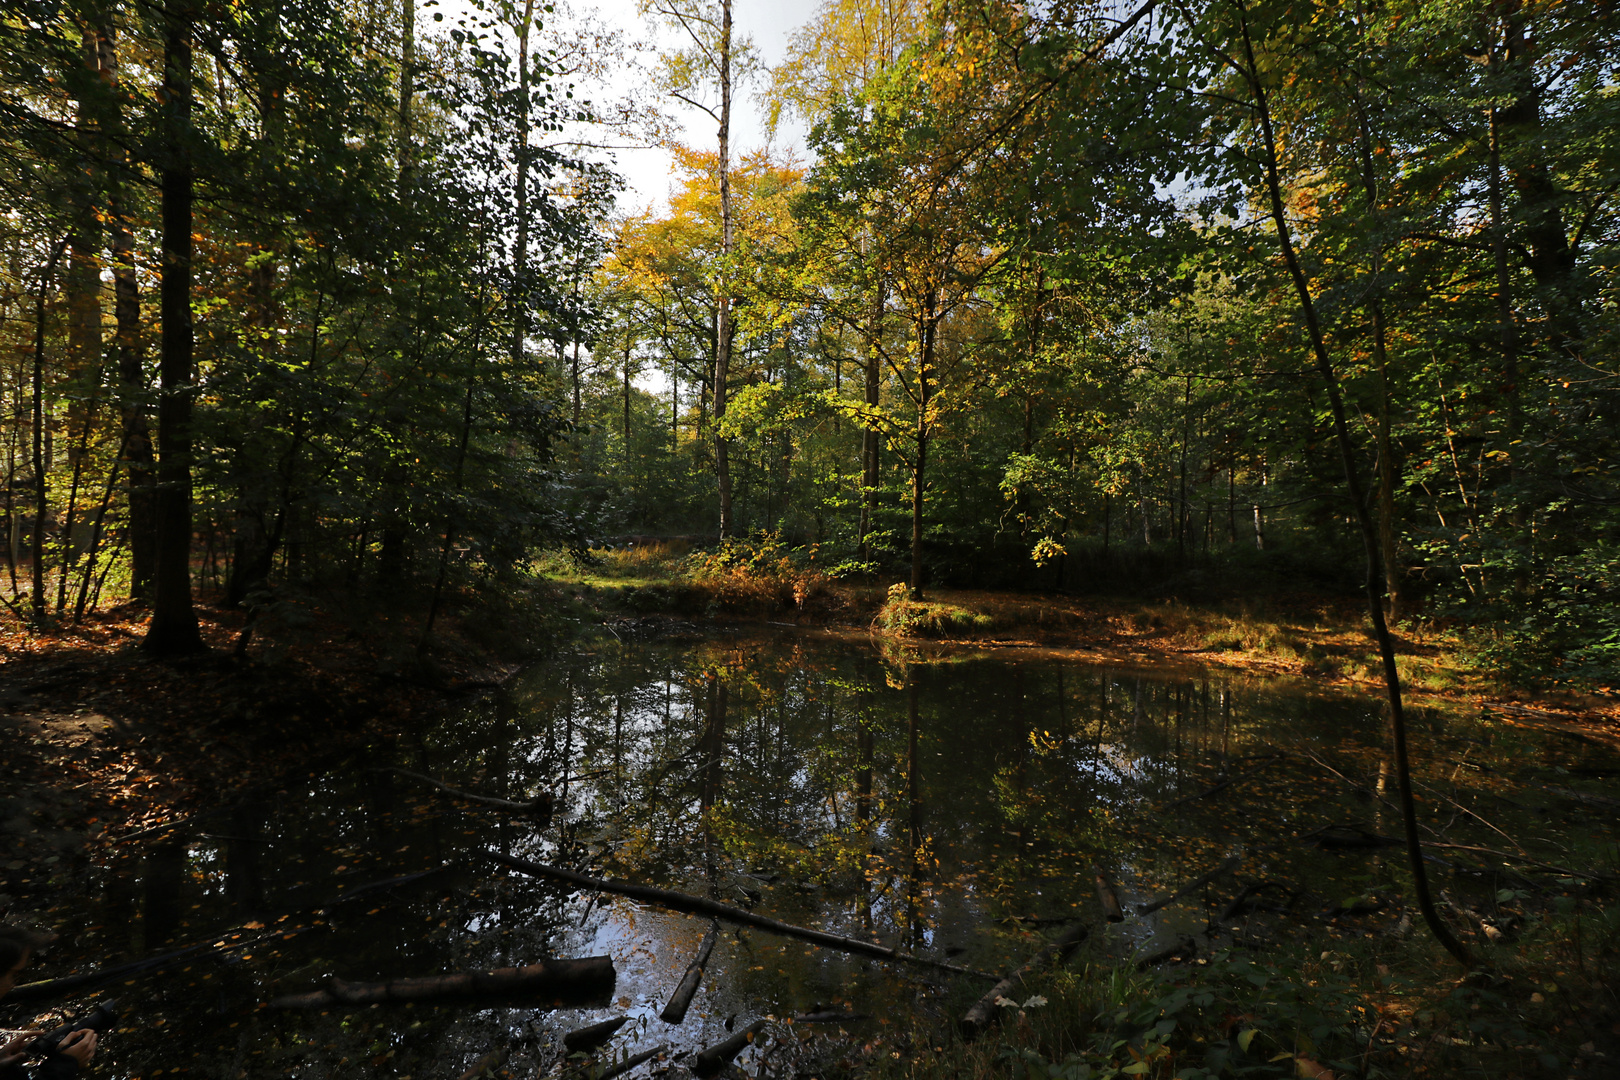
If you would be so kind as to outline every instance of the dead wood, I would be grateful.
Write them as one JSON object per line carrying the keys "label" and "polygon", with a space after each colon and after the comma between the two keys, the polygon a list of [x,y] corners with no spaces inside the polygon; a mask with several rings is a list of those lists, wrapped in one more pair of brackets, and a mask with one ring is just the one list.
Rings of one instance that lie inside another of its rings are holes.
{"label": "dead wood", "polygon": [[965,1039],[971,1040],[992,1024],[999,1014],[1001,1000],[1010,1000],[1030,975],[1065,960],[1087,937],[1090,929],[1082,924],[1066,930],[1063,935],[1042,947],[1035,955],[996,984],[967,1011],[959,1025]]}
{"label": "dead wood", "polygon": [[[285,939],[315,928],[310,926],[292,926],[275,929],[266,933],[232,939],[233,931],[226,931],[203,942],[108,968],[24,984],[13,989],[6,997],[6,1001],[39,1000],[59,996],[104,982],[163,969],[200,952],[218,955],[248,947],[262,941],[273,939]],[[439,874],[454,867],[453,862],[429,870],[369,883],[346,891],[329,901],[303,911],[323,911],[378,890],[395,887]]]}
{"label": "dead wood", "polygon": [[491,971],[404,978],[374,983],[352,983],[332,976],[320,990],[274,998],[269,1005],[279,1008],[323,1008],[401,1002],[522,998],[530,1007],[553,1008],[584,1007],[609,1000],[617,981],[611,957],[601,956],[576,959],[550,960],[520,968],[504,968]]}
{"label": "dead wood", "polygon": [[521,802],[480,795],[451,787],[427,775],[397,767],[389,767],[372,770],[397,774],[429,785],[445,793],[461,800],[517,813],[530,814],[549,820],[553,806],[553,796],[547,793],[529,802]]}
{"label": "dead wood", "polygon": [[1232,900],[1217,918],[1216,922],[1228,922],[1240,915],[1250,900],[1260,892],[1268,890],[1286,891],[1293,895],[1298,892],[1279,882],[1269,881],[1262,881],[1247,886]]}
{"label": "dead wood", "polygon": [[668,1003],[660,1015],[660,1019],[669,1024],[678,1024],[682,1022],[698,989],[707,962],[712,951],[719,932],[719,922],[713,921],[705,934],[694,957]]}
{"label": "dead wood", "polygon": [[812,1024],[830,1023],[853,1023],[866,1020],[871,1018],[871,1014],[848,1012],[824,1011],[796,1015],[792,1018],[794,1023]]}
{"label": "dead wood", "polygon": [[1237,870],[1241,863],[1241,858],[1231,857],[1209,872],[1185,884],[1173,893],[1138,908],[1138,914],[1149,914],[1159,910],[1214,881]]}
{"label": "dead wood", "polygon": [[1190,937],[1182,937],[1172,944],[1140,958],[1136,965],[1138,970],[1144,971],[1170,961],[1184,958],[1197,954],[1197,941]]}
{"label": "dead wood", "polygon": [[1610,809],[1620,808],[1620,800],[1592,793],[1582,792],[1550,785],[1539,785],[1544,790],[1565,799],[1595,807]]}
{"label": "dead wood", "polygon": [[765,1027],[766,1021],[762,1019],[754,1022],[724,1041],[698,1052],[693,1061],[692,1071],[699,1079],[718,1075],[732,1059],[752,1042],[757,1034]]}
{"label": "dead wood", "polygon": [[736,924],[745,925],[810,942],[824,947],[892,962],[907,963],[930,967],[956,974],[994,979],[992,975],[945,962],[917,956],[872,943],[789,924],[736,907],[693,895],[614,879],[602,879],[485,850],[485,857],[509,869],[566,882],[585,889],[621,895],[667,909],[702,915]]}
{"label": "dead wood", "polygon": [[565,1033],[563,1039],[565,1050],[569,1053],[590,1053],[605,1043],[631,1019],[627,1016],[622,1016],[597,1023]]}
{"label": "dead wood", "polygon": [[1282,759],[1281,755],[1265,759],[1258,765],[1220,781],[1211,787],[1200,792],[1177,799],[1159,809],[1160,813],[1167,812],[1190,802],[1210,797],[1230,786],[1255,775]]}
{"label": "dead wood", "polygon": [[1565,867],[1545,863],[1518,855],[1478,846],[1432,841],[1426,841],[1430,847],[1484,854],[1539,869],[1559,876],[1580,879],[1614,881],[1617,877],[1592,869],[1588,869],[1579,871]]}
{"label": "dead wood", "polygon": [[1302,842],[1310,843],[1327,850],[1358,850],[1400,845],[1404,842],[1397,838],[1375,833],[1356,825],[1327,825],[1297,838]]}
{"label": "dead wood", "polygon": [[668,1044],[660,1044],[652,1048],[637,1054],[609,1067],[601,1073],[595,1076],[595,1080],[608,1080],[626,1073],[644,1063],[668,1052]]}
{"label": "dead wood", "polygon": [[1100,902],[1107,920],[1113,922],[1123,921],[1125,916],[1113,884],[1096,864],[1092,864],[1091,868]]}

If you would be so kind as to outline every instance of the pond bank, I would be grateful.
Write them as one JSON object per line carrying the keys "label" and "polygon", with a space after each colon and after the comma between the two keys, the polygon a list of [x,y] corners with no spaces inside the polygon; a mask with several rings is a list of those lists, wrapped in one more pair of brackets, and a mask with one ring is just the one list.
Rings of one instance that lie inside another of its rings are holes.
{"label": "pond bank", "polygon": [[[1130,910],[1236,855],[1238,870],[1198,890],[1151,928],[1200,938],[1196,952],[1141,973],[1123,959],[1148,945],[1144,919],[1097,927],[1073,967],[1034,978],[994,1032],[969,1047],[944,1033],[984,987],[942,988],[943,997],[754,937],[723,936],[713,968],[719,998],[698,1007],[704,1039],[733,1012],[770,1011],[769,1046],[786,1046],[787,1015],[874,1013],[890,1022],[835,1023],[788,1056],[819,1075],[1004,1076],[1018,1060],[1066,1075],[1142,1062],[1152,1077],[1218,1066],[1222,1042],[1232,1063],[1278,1075],[1365,1050],[1365,1070],[1409,1059],[1435,1075],[1455,1075],[1472,1052],[1518,1068],[1550,1052],[1567,1074],[1602,1076],[1614,1016],[1600,970],[1612,935],[1603,880],[1570,877],[1613,861],[1604,830],[1617,769],[1602,749],[1547,717],[1498,709],[1485,724],[1438,697],[1422,714],[1426,822],[1462,850],[1438,852],[1459,920],[1487,918],[1516,938],[1499,960],[1512,980],[1466,981],[1406,922],[1399,859],[1383,859],[1375,694],[1333,695],[1320,678],[1270,680],[1204,668],[1201,654],[1155,647],[1152,624],[1088,640],[1079,621],[1029,635],[1009,626],[978,641],[939,640],[765,616],[702,619],[608,611],[601,632],[576,598],[584,634],[485,702],[475,692],[504,680],[501,666],[436,653],[440,688],[378,670],[377,657],[339,636],[308,640],[273,663],[226,661],[240,628],[221,618],[209,624],[215,654],[182,664],[154,665],[120,649],[130,630],[12,666],[33,699],[5,720],[29,735],[27,768],[79,803],[35,807],[30,826],[79,836],[80,850],[23,861],[13,907],[89,936],[66,943],[60,963],[120,958],[108,913],[121,872],[143,889],[182,852],[180,940],[243,924],[239,880],[261,881],[260,904],[287,911],[337,885],[420,875],[479,844],[696,892],[716,865],[729,898],[796,923],[963,953],[967,966],[1008,971],[1073,914],[1095,918],[1087,859],[1101,860]],[[266,984],[297,992],[324,970],[350,979],[502,965],[554,946],[567,956],[619,951],[637,1038],[662,1031],[649,1018],[704,928],[465,868],[323,929],[327,941],[218,972],[231,1017]],[[454,807],[427,791],[378,780],[371,766],[407,766],[472,791],[526,799],[558,785],[560,831]],[[437,1013],[417,1018],[426,1048],[369,1016],[367,1037],[402,1049],[390,1076],[517,1034]],[[1513,856],[1480,891],[1481,851],[1512,848],[1475,817],[1515,836],[1589,830],[1573,865],[1553,848]],[[298,1066],[324,1070],[363,1043],[312,1020]],[[230,804],[234,816],[192,829],[183,846],[142,831]],[[159,979],[163,1015],[180,1023],[201,984]],[[517,1057],[532,1066],[561,1028],[534,1020]],[[449,913],[452,935],[425,942],[410,930]],[[286,1039],[275,1023],[254,1019],[252,1040]],[[155,1053],[157,1044],[123,1035],[126,1052]],[[1388,1012],[1382,1029],[1356,1018],[1372,1006]]]}
{"label": "pond bank", "polygon": [[[1256,674],[1301,677],[1324,686],[1382,694],[1383,679],[1361,598],[1304,593],[1238,596],[1192,602],[1169,598],[1147,600],[938,587],[927,589],[925,602],[908,601],[902,589],[820,579],[795,591],[795,582],[733,573],[698,580],[670,576],[665,566],[609,552],[595,568],[552,566],[549,580],[558,593],[616,633],[682,632],[713,625],[786,627],[876,638],[903,645],[929,642],[973,648],[1026,650],[1083,661],[1209,667]],[[1564,689],[1535,692],[1506,685],[1471,663],[1455,630],[1424,620],[1406,620],[1394,626],[1405,693],[1496,708],[1515,722],[1559,725],[1612,745],[1620,745],[1620,698]]]}

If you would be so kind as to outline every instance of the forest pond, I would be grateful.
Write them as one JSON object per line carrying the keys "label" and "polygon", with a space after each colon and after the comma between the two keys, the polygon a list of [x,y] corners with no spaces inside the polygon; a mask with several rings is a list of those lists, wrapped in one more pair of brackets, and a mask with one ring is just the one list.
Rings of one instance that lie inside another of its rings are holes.
{"label": "forest pond", "polygon": [[[1128,912],[1237,857],[1240,871],[1093,936],[1094,957],[1128,959],[1199,933],[1246,881],[1277,880],[1302,891],[1296,901],[1340,934],[1389,933],[1405,915],[1397,817],[1379,795],[1387,730],[1375,692],[1326,694],[1301,683],[1187,669],[1172,672],[1089,666],[1031,650],[887,651],[862,638],[739,635],[610,643],[569,654],[434,722],[389,752],[331,764],[192,826],[129,845],[92,905],[56,914],[67,944],[40,971],[47,976],[200,945],[182,961],[101,991],[120,1000],[124,1019],[96,1062],[109,1077],[455,1077],[490,1050],[508,1049],[511,1075],[533,1076],[562,1062],[562,1033],[614,1015],[633,1018],[606,1053],[610,1058],[666,1042],[674,1055],[713,1043],[761,1016],[777,1021],[737,1061],[746,1071],[773,1071],[890,1037],[918,1010],[949,1020],[991,984],[922,967],[891,966],[752,929],[723,926],[696,1001],[679,1027],[657,1018],[707,929],[709,921],[498,869],[484,850],[705,896],[796,924],[879,942],[986,972],[1006,972],[1068,919],[1103,924],[1095,878],[1111,879]],[[1532,839],[1547,813],[1583,814],[1582,792],[1611,792],[1619,761],[1591,743],[1419,704],[1411,712],[1425,822],[1453,844],[1492,849]],[[330,974],[357,981],[478,970],[606,953],[619,973],[613,999],[587,1010],[415,1005],[297,1012],[263,1007],[275,995],[314,989]],[[514,801],[555,794],[551,822],[457,801],[390,767],[431,775],[454,787]],[[1503,884],[1489,876],[1449,874],[1447,852],[1434,853],[1443,888],[1480,895]],[[1594,813],[1579,843],[1613,845],[1612,813]]]}

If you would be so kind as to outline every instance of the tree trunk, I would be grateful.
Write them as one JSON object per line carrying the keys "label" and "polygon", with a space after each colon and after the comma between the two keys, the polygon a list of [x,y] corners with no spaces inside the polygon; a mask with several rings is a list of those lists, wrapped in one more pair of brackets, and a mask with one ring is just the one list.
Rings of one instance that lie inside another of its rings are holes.
{"label": "tree trunk", "polygon": [[880,336],[882,332],[882,319],[885,300],[881,284],[875,289],[866,332],[863,401],[867,417],[863,425],[862,446],[862,495],[858,536],[860,559],[869,562],[872,556],[869,535],[874,526],[880,477],[880,433],[876,420],[881,384]]}
{"label": "tree trunk", "polygon": [[912,518],[910,598],[919,601],[923,599],[923,534],[927,450],[931,431],[928,412],[930,399],[929,381],[932,370],[937,326],[934,292],[930,291],[926,297],[919,327],[918,410],[916,436],[916,453],[912,471]]}
{"label": "tree trunk", "polygon": [[43,627],[47,616],[44,578],[45,570],[45,531],[48,514],[48,493],[47,482],[49,463],[44,430],[46,425],[43,398],[45,338],[45,298],[50,282],[67,243],[65,239],[55,246],[40,272],[35,305],[35,330],[32,364],[31,419],[32,460],[35,492],[35,514],[32,532],[32,619],[36,627]]}
{"label": "tree trunk", "polygon": [[161,656],[195,651],[203,647],[192,602],[190,571],[193,356],[193,332],[191,310],[193,180],[187,147],[192,112],[192,9],[179,0],[165,14],[164,101],[164,155],[160,177],[163,254],[160,285],[161,342],[158,458],[156,584],[151,622],[142,646]]}
{"label": "tree trunk", "polygon": [[513,246],[512,331],[510,358],[515,370],[521,362],[527,330],[528,298],[528,256],[530,221],[530,210],[528,196],[530,109],[529,94],[530,90],[528,62],[530,33],[532,28],[534,0],[524,0],[523,12],[518,30],[518,64],[519,112],[516,118],[515,148],[516,152],[515,204],[516,220]]}
{"label": "tree trunk", "polygon": [[121,197],[110,198],[110,252],[113,278],[115,327],[112,351],[119,379],[119,405],[123,447],[122,456],[128,479],[128,540],[131,572],[130,599],[149,602],[154,589],[156,544],[154,452],[148,424],[147,379],[144,371],[139,286],[134,251],[134,236],[122,212]]}
{"label": "tree trunk", "polygon": [[[1381,244],[1374,247],[1371,259],[1372,280],[1368,305],[1372,322],[1374,363],[1378,373],[1378,409],[1376,433],[1378,460],[1378,528],[1385,580],[1388,618],[1397,619],[1402,609],[1403,578],[1396,538],[1396,510],[1394,496],[1396,481],[1391,424],[1392,396],[1388,367],[1387,334],[1383,304],[1382,263],[1383,249]],[[1378,215],[1380,207],[1380,196],[1373,150],[1370,119],[1358,85],[1356,91],[1360,160],[1364,195],[1369,215]]]}
{"label": "tree trunk", "polygon": [[415,0],[400,0],[400,24],[401,40],[399,97],[396,134],[397,186],[401,199],[406,195],[413,165],[413,127],[412,104],[415,70]]}
{"label": "tree trunk", "polygon": [[616,986],[616,975],[611,957],[601,956],[576,959],[549,960],[519,968],[500,968],[491,971],[396,979],[379,983],[351,983],[333,976],[320,991],[278,997],[269,1003],[276,1008],[331,1008],[400,1002],[520,1000],[535,1008],[585,1007],[606,1002]]}
{"label": "tree trunk", "polygon": [[732,33],[732,0],[721,0],[722,20],[720,47],[720,81],[721,99],[718,136],[720,209],[721,213],[721,262],[718,281],[713,409],[717,483],[719,499],[719,537],[723,540],[731,536],[733,529],[732,493],[728,440],[721,434],[720,423],[726,411],[733,335],[729,281],[733,234],[729,159],[730,139]]}
{"label": "tree trunk", "polygon": [[1404,713],[1393,639],[1385,621],[1377,534],[1364,497],[1338,381],[1330,359],[1307,276],[1299,263],[1284,205],[1277,147],[1266,93],[1255,58],[1245,6],[1238,4],[1244,61],[1242,75],[1248,83],[1260,128],[1267,195],[1279,250],[1295,288],[1317,369],[1327,391],[1336,441],[1339,448],[1346,489],[1362,537],[1366,567],[1365,590],[1373,635],[1382,659],[1394,738],[1394,750],[1408,854],[1417,905],[1432,933],[1442,946],[1466,967],[1474,963],[1471,953],[1440,918],[1433,902],[1424,861],[1411,782]]}

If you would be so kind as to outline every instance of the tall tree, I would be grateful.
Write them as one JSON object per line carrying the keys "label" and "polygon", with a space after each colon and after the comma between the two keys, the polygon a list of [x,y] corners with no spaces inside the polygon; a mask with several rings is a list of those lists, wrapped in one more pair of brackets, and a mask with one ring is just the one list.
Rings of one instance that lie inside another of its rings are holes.
{"label": "tall tree", "polygon": [[193,242],[193,102],[192,41],[194,10],[186,0],[179,0],[164,11],[163,97],[164,101],[160,172],[162,253],[160,284],[161,351],[156,509],[157,537],[153,614],[142,646],[160,656],[194,652],[203,646],[192,601],[191,567],[194,340],[191,305]]}

